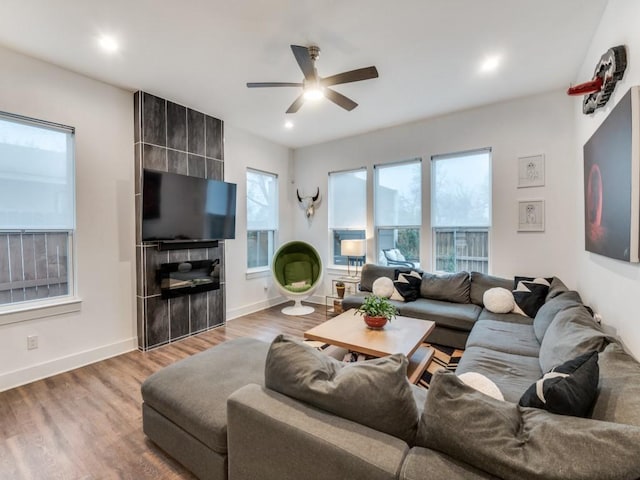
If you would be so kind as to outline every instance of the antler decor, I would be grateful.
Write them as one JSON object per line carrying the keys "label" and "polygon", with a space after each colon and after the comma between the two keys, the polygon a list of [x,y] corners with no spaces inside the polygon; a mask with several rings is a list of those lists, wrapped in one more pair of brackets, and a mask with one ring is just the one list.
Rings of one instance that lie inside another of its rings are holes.
{"label": "antler decor", "polygon": [[627,66],[626,49],[624,45],[621,45],[611,48],[604,53],[597,64],[594,73],[594,77],[590,81],[570,87],[567,91],[567,95],[584,95],[583,106],[583,114],[590,114],[607,103],[614,89],[617,82],[622,79]]}
{"label": "antler decor", "polygon": [[307,219],[309,219],[314,215],[316,206],[318,205],[320,196],[319,187],[317,187],[317,191],[315,195],[311,196],[301,196],[297,188],[296,192],[298,201],[301,207],[305,212]]}

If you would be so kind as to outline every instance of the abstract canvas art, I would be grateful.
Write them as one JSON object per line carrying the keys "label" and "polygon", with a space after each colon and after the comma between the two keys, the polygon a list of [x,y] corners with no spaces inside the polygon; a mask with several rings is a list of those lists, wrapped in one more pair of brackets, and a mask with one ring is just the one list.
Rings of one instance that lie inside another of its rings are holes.
{"label": "abstract canvas art", "polygon": [[638,246],[640,201],[639,188],[639,179],[640,166],[637,119],[639,112],[638,87],[632,87],[618,103],[584,146],[584,188],[585,250],[612,258],[632,262],[639,262]]}

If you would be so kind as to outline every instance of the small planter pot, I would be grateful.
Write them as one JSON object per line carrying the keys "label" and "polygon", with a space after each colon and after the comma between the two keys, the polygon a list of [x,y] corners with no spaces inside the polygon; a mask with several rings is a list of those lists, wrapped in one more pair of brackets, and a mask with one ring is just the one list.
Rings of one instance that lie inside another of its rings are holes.
{"label": "small planter pot", "polygon": [[346,286],[345,288],[344,284],[343,286],[336,286],[336,289],[337,295],[340,299],[344,298]]}
{"label": "small planter pot", "polygon": [[387,322],[388,321],[386,317],[373,317],[366,315],[364,315],[364,320],[368,328],[373,329],[383,329]]}

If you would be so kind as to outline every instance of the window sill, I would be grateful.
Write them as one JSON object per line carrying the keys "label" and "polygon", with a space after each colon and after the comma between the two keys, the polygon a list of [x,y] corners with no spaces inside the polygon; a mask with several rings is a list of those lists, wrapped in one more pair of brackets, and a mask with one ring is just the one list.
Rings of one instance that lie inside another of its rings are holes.
{"label": "window sill", "polygon": [[251,279],[268,277],[271,275],[271,271],[269,267],[265,267],[263,268],[259,268],[247,270],[246,275],[246,279]]}
{"label": "window sill", "polygon": [[64,297],[63,299],[51,300],[17,304],[0,307],[0,325],[4,325],[16,323],[58,315],[80,311],[82,300],[78,297]]}

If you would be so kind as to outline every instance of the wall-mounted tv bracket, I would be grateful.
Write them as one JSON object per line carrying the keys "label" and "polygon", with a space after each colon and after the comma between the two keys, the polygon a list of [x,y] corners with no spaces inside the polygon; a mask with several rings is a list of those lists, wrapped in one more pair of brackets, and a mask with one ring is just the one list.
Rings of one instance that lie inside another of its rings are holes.
{"label": "wall-mounted tv bracket", "polygon": [[594,73],[593,79],[584,83],[570,87],[567,91],[567,95],[584,95],[583,106],[583,114],[590,114],[607,103],[618,81],[622,79],[627,66],[626,46],[622,45],[611,48],[604,53],[597,64]]}

